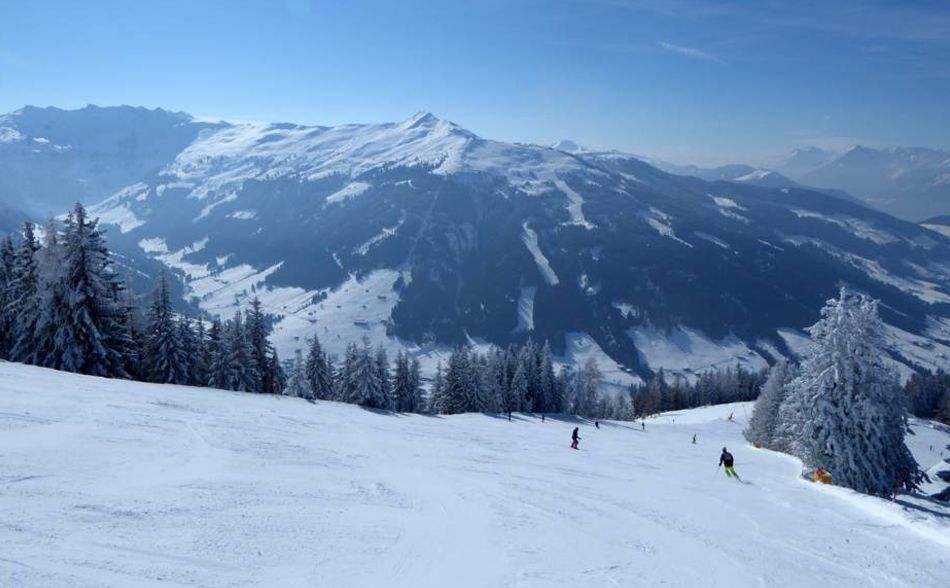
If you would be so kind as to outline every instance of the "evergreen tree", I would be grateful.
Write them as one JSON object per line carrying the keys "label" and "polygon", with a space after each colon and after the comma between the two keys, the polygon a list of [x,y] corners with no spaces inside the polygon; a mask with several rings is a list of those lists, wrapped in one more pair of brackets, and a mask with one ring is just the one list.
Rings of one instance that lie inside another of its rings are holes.
{"label": "evergreen tree", "polygon": [[159,284],[154,293],[150,309],[146,334],[146,360],[149,367],[148,377],[151,382],[174,384],[187,384],[189,380],[189,372],[186,358],[183,352],[175,319],[166,275],[163,270],[160,277]]}
{"label": "evergreen tree", "polygon": [[227,377],[227,389],[235,391],[260,393],[261,378],[259,368],[240,311],[238,311],[232,320],[227,323],[222,338],[223,351],[226,355]]}
{"label": "evergreen tree", "polygon": [[392,385],[390,375],[390,367],[386,351],[381,343],[377,349],[375,358],[377,377],[380,389],[379,393],[384,400],[383,405],[378,408],[392,408]]}
{"label": "evergreen tree", "polygon": [[557,412],[566,412],[568,408],[572,403],[571,394],[573,373],[570,367],[562,365],[558,373],[555,383],[555,400],[557,408]]}
{"label": "evergreen tree", "polygon": [[302,398],[309,400],[314,400],[313,393],[308,381],[305,365],[301,351],[296,349],[294,359],[289,370],[287,385],[284,390],[285,395]]}
{"label": "evergreen tree", "polygon": [[35,228],[32,222],[24,222],[22,230],[22,239],[15,253],[9,306],[9,312],[14,322],[13,346],[9,356],[14,361],[33,364],[34,342],[34,334],[40,311],[38,292],[39,287],[38,262],[37,257],[40,247],[35,236]]}
{"label": "evergreen tree", "polygon": [[231,344],[229,339],[228,328],[222,324],[219,318],[215,317],[209,332],[209,351],[212,359],[209,368],[208,386],[225,390],[230,389],[230,358],[229,349]]}
{"label": "evergreen tree", "polygon": [[404,352],[400,350],[396,355],[392,391],[393,389],[393,409],[397,412],[413,412],[410,408],[413,399],[411,399],[413,392],[411,388],[410,369],[408,358]]}
{"label": "evergreen tree", "polygon": [[271,386],[270,393],[277,394],[282,394],[287,384],[287,375],[282,366],[277,351],[273,349],[268,358],[268,369],[269,375],[267,380]]}
{"label": "evergreen tree", "polygon": [[755,404],[749,425],[744,434],[748,441],[773,450],[773,437],[775,436],[779,420],[779,410],[788,393],[788,387],[797,374],[793,365],[783,359],[772,366],[767,379]]}
{"label": "evergreen tree", "polygon": [[408,396],[403,400],[407,403],[403,404],[406,412],[419,413],[423,412],[425,408],[423,396],[422,384],[421,367],[419,360],[415,358],[409,363],[409,382],[408,386],[409,392]]}
{"label": "evergreen tree", "polygon": [[[124,369],[132,380],[147,380],[147,370],[143,365],[145,350],[144,335],[139,316],[139,306],[135,295],[127,281],[116,293],[119,309],[119,327],[124,333],[117,348],[122,358]],[[198,385],[205,385],[207,381],[201,381]]]}
{"label": "evergreen tree", "polygon": [[508,391],[508,394],[504,404],[505,412],[510,413],[522,410],[527,404],[527,399],[529,392],[529,388],[526,365],[522,362],[517,363]]}
{"label": "evergreen tree", "polygon": [[573,395],[575,400],[575,404],[572,413],[583,416],[592,416],[596,410],[597,406],[598,395],[602,385],[603,377],[596,361],[592,358],[588,358],[582,367],[578,372],[574,380],[574,385],[575,391]]}
{"label": "evergreen tree", "polygon": [[328,359],[321,346],[316,333],[311,341],[305,367],[307,381],[314,398],[321,400],[329,400],[334,398],[334,390],[332,372]]}
{"label": "evergreen tree", "polygon": [[193,384],[197,386],[206,386],[210,375],[210,368],[212,360],[209,337],[205,327],[204,321],[199,318],[195,321],[194,338],[194,355],[192,359],[192,376]]}
{"label": "evergreen tree", "polygon": [[356,348],[349,369],[348,402],[371,408],[387,408],[387,399],[383,393],[378,366],[370,347],[368,339],[364,339],[362,347]]}
{"label": "evergreen tree", "polygon": [[36,254],[37,288],[33,303],[32,314],[36,317],[29,340],[30,348],[25,363],[57,369],[64,366],[64,357],[67,351],[62,328],[69,320],[70,308],[66,289],[65,266],[65,250],[59,224],[55,219],[49,219],[45,229],[45,241]]}
{"label": "evergreen tree", "polygon": [[546,341],[541,351],[541,357],[539,369],[539,383],[540,401],[537,410],[541,412],[560,412],[561,408],[556,392],[556,378],[553,365],[553,358],[550,344]]}
{"label": "evergreen tree", "polygon": [[429,412],[433,414],[444,414],[447,403],[445,379],[441,359],[438,363],[431,387],[429,397]]}
{"label": "evergreen tree", "polygon": [[12,239],[9,235],[0,242],[0,359],[9,359],[15,342],[15,328],[16,322],[12,307],[13,303],[14,281],[14,266],[16,254]]}
{"label": "evergreen tree", "polygon": [[533,340],[529,338],[519,355],[519,360],[520,366],[523,371],[526,385],[522,402],[520,409],[531,412],[537,411],[541,402],[539,386],[539,374],[538,355],[537,348]]}
{"label": "evergreen tree", "polygon": [[869,494],[888,496],[899,488],[912,490],[925,478],[904,442],[906,426],[905,408],[897,376],[884,362],[884,326],[878,315],[878,302],[862,295],[856,295],[843,288],[838,299],[830,300],[822,311],[822,319],[809,329],[813,344],[804,356],[800,374],[790,385],[788,406],[801,407],[804,417],[800,433],[799,455],[807,465],[830,470],[835,483]]}
{"label": "evergreen tree", "polygon": [[182,358],[182,365],[184,369],[184,379],[179,383],[190,385],[199,385],[199,379],[196,367],[196,363],[198,352],[198,344],[196,335],[192,328],[190,320],[185,315],[178,315],[176,323],[177,337]]}
{"label": "evergreen tree", "polygon": [[246,311],[245,327],[254,363],[257,367],[260,381],[254,384],[253,389],[265,393],[273,393],[278,387],[276,380],[277,374],[274,370],[270,357],[274,350],[268,339],[270,329],[259,299],[255,297],[251,303],[251,307]]}
{"label": "evergreen tree", "polygon": [[132,343],[123,322],[123,313],[118,297],[121,285],[111,268],[111,259],[97,220],[90,220],[81,204],[76,204],[73,211],[67,218],[64,238],[65,322],[59,326],[58,341],[60,364],[51,366],[68,371],[105,377],[128,377],[124,364],[123,353]]}

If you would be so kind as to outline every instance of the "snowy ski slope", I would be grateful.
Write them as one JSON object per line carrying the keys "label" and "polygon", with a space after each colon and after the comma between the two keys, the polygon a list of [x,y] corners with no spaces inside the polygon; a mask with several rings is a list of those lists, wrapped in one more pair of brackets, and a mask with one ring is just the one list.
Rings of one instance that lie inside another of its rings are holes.
{"label": "snowy ski slope", "polygon": [[[483,587],[726,586],[945,586],[950,562],[950,520],[945,509],[929,512],[802,481],[796,459],[748,447],[740,438],[748,404],[700,409],[648,420],[645,432],[629,423],[581,424],[581,452],[568,449],[573,422],[516,415],[515,422],[478,414],[444,418],[383,414],[332,403],[310,404],[296,399],[104,380],[0,362],[0,587],[178,586]],[[919,423],[911,445],[925,468],[935,465],[950,436]],[[716,468],[720,447],[728,445],[746,485],[726,479]],[[724,419],[734,411],[737,424]]]}

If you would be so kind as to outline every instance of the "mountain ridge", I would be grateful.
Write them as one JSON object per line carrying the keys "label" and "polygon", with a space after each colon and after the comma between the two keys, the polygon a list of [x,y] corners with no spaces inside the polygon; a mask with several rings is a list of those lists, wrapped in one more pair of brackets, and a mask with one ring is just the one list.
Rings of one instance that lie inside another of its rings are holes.
{"label": "mountain ridge", "polygon": [[754,370],[795,351],[801,329],[815,321],[818,310],[843,281],[882,299],[892,328],[893,360],[906,373],[911,364],[936,365],[950,349],[950,240],[928,229],[801,186],[761,187],[750,182],[712,181],[670,174],[620,152],[568,151],[484,139],[451,122],[422,111],[399,122],[322,127],[289,124],[192,122],[157,126],[160,139],[194,136],[162,166],[132,165],[142,173],[92,206],[92,212],[117,227],[109,239],[123,256],[161,262],[182,277],[187,297],[207,312],[226,316],[258,295],[276,320],[275,340],[285,357],[316,332],[334,354],[362,336],[427,358],[429,369],[455,344],[499,344],[547,338],[565,362],[595,357],[611,367],[611,381],[628,384],[662,370],[688,378],[710,367],[738,363]]}

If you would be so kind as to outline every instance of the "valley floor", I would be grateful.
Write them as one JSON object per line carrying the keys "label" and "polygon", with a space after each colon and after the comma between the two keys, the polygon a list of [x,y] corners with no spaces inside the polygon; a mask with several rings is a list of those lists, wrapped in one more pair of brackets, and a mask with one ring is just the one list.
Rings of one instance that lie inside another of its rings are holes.
{"label": "valley floor", "polygon": [[[946,586],[950,557],[950,511],[924,501],[893,503],[802,480],[796,459],[747,446],[740,435],[751,405],[714,406],[648,420],[644,431],[630,423],[581,424],[581,451],[569,450],[572,420],[515,415],[515,421],[480,415],[437,417],[382,414],[333,403],[310,404],[297,399],[102,380],[0,362],[0,586],[320,586],[385,587],[824,586]],[[919,422],[909,443],[924,468],[938,463],[950,436]],[[722,445],[733,451],[744,484],[725,478],[716,466]]]}

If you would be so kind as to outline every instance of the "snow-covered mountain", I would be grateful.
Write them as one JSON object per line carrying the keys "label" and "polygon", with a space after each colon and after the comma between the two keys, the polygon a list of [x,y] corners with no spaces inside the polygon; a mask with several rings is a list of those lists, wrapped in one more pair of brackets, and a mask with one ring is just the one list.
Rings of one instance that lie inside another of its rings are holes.
{"label": "snow-covered mountain", "polygon": [[28,106],[0,118],[0,203],[39,216],[62,212],[77,201],[94,202],[164,167],[195,139],[200,131],[215,126],[194,121],[190,116],[180,113],[129,107],[102,108],[91,106],[75,111]]}
{"label": "snow-covered mountain", "polygon": [[704,167],[693,165],[681,165],[660,159],[634,154],[628,154],[617,151],[599,151],[589,149],[572,140],[564,139],[553,144],[551,148],[577,156],[590,157],[635,158],[661,170],[671,174],[697,177],[707,181],[730,181],[771,188],[800,188],[804,186],[771,169],[756,167],[744,164],[731,164],[715,167]]}
{"label": "snow-covered mountain", "polygon": [[[741,436],[752,405],[724,405],[660,415],[641,428],[605,421],[599,429],[580,419],[515,415],[513,422],[479,414],[447,416],[391,415],[331,402],[309,404],[301,399],[93,378],[0,361],[0,436],[4,515],[0,533],[0,586],[356,586],[422,587],[811,586],[862,587],[867,585],[930,587],[945,585],[950,535],[949,508],[922,498],[901,496],[894,502],[802,480],[796,458],[751,447]],[[950,436],[931,423],[914,419],[906,442],[921,466],[933,473],[947,469],[940,455]],[[729,479],[714,469],[722,446],[729,447],[745,484]],[[573,427],[581,427],[580,452],[568,448]],[[946,485],[933,476],[932,494]]]}
{"label": "snow-covered mountain", "polygon": [[817,187],[843,190],[886,212],[905,219],[917,221],[933,216],[950,213],[950,151],[933,149],[900,147],[878,149],[856,146],[838,154],[813,148],[797,152],[776,168],[802,183]]}
{"label": "snow-covered mountain", "polygon": [[773,168],[790,177],[799,178],[831,162],[839,153],[829,150],[823,149],[813,146],[807,146],[794,149],[788,156],[773,164]]}
{"label": "snow-covered mountain", "polygon": [[[614,367],[607,378],[624,384],[661,369],[684,375],[737,362],[757,368],[801,345],[800,329],[814,322],[819,309],[843,281],[882,300],[885,319],[892,325],[893,357],[903,365],[943,366],[950,355],[950,239],[926,228],[796,185],[770,188],[743,181],[713,181],[668,174],[628,154],[590,151],[566,143],[554,148],[490,141],[425,112],[396,123],[315,127],[287,124],[208,124],[179,115],[132,110],[144,117],[176,118],[171,132],[161,126],[160,140],[193,138],[163,164],[144,168],[92,209],[116,228],[109,240],[127,260],[147,255],[184,275],[186,294],[206,311],[227,315],[256,295],[278,320],[275,338],[284,357],[316,332],[333,353],[363,336],[427,355],[464,342],[503,344],[528,338],[550,339],[555,351],[571,362],[595,357]],[[16,124],[17,112],[2,119],[26,142],[34,137]],[[85,119],[89,110],[53,114]]]}

